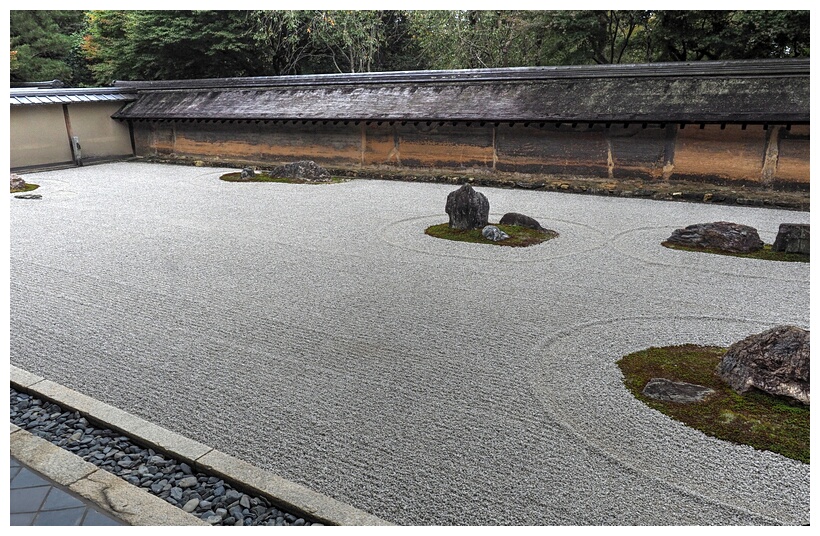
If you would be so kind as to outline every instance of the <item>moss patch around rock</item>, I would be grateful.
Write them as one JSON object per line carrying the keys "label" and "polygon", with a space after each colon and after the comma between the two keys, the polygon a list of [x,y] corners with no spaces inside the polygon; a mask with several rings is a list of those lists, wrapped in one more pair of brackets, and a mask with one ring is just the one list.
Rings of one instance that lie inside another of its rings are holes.
{"label": "moss patch around rock", "polygon": [[527,247],[547,241],[558,236],[557,232],[549,230],[543,231],[517,226],[493,224],[509,235],[509,239],[495,242],[487,239],[482,234],[481,229],[459,230],[450,228],[448,223],[429,226],[424,232],[428,235],[438,238],[456,241],[511,247]]}
{"label": "moss patch around rock", "polygon": [[767,244],[760,250],[750,253],[732,253],[717,249],[687,247],[678,245],[664,240],[661,245],[670,249],[723,255],[764,260],[788,262],[810,262],[810,256],[805,254],[778,252],[773,250],[772,245]]}
{"label": "moss patch around rock", "polygon": [[[810,407],[758,391],[739,395],[716,375],[717,366],[727,348],[683,345],[648,349],[627,355],[617,362],[624,375],[625,386],[637,398],[649,406],[685,424],[717,438],[773,452],[809,464],[810,454]],[[701,385],[715,389],[714,393],[701,402],[686,404],[661,401],[646,397],[640,393],[648,381],[655,377]]]}
{"label": "moss patch around rock", "polygon": [[39,186],[39,185],[31,183],[26,183],[25,187],[21,188],[14,189],[10,189],[10,193],[15,194],[13,193],[18,193],[29,192],[35,190],[40,187]]}

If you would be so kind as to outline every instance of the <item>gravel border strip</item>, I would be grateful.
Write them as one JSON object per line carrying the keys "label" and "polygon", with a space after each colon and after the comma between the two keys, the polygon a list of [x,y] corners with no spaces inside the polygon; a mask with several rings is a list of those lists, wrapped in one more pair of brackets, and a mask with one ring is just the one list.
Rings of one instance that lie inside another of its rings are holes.
{"label": "gravel border strip", "polygon": [[[78,457],[72,464],[86,464],[88,474],[102,472],[113,476],[113,470],[122,474],[116,479],[125,483],[142,485],[147,495],[153,494],[169,505],[191,495],[190,488],[177,485],[183,481],[195,489],[200,500],[206,500],[206,508],[202,513],[195,509],[189,524],[199,524],[200,518],[208,524],[371,525],[390,525],[386,521],[261,469],[48,380],[11,365],[10,379],[12,388],[45,401],[40,407],[48,407],[51,420],[44,423],[42,417],[33,428],[35,435],[43,436],[45,441],[62,442],[67,449],[84,453],[88,463]],[[69,422],[72,429],[68,437],[56,436],[49,431],[59,428],[66,430]],[[50,471],[59,470],[59,463],[56,467],[34,467],[48,476]],[[99,505],[122,518],[122,514],[104,502]],[[124,518],[130,524],[158,524],[156,519],[146,523]],[[154,516],[154,509],[145,506],[143,515]],[[209,510],[215,503],[226,512]],[[12,423],[13,435],[22,433]],[[70,436],[79,436],[68,448]],[[25,423],[24,414],[17,414],[21,424]],[[100,497],[83,495],[96,502]],[[97,471],[95,464],[99,466],[109,471]],[[151,480],[152,473],[158,475],[158,479]],[[103,439],[104,445],[98,445],[99,437]],[[176,519],[171,524],[185,524]],[[146,475],[146,467],[154,467]],[[183,508],[186,504],[180,503],[176,508]],[[32,460],[29,455],[21,461]],[[107,454],[102,451],[110,445]]]}

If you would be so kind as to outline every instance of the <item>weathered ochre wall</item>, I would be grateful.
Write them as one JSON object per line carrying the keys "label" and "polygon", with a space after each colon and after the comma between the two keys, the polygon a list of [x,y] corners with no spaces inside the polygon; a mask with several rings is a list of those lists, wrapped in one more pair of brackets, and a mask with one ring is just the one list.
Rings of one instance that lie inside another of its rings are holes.
{"label": "weathered ochre wall", "polygon": [[808,184],[810,172],[810,154],[809,125],[792,127],[790,131],[780,129],[779,150],[776,172],[774,182]]}
{"label": "weathered ochre wall", "polygon": [[232,161],[276,164],[309,158],[320,163],[350,166],[392,166],[406,168],[477,169],[617,179],[637,178],[662,180],[672,178],[727,182],[807,186],[809,182],[809,128],[751,125],[744,129],[739,125],[688,125],[682,129],[677,125],[603,124],[496,124],[433,122],[403,123],[355,122],[175,122],[135,122],[134,129],[137,155],[172,155]]}

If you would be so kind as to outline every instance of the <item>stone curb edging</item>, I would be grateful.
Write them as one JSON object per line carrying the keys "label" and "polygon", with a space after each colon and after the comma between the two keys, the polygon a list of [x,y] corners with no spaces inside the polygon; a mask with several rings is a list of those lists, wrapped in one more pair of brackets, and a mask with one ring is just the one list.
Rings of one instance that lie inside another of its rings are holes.
{"label": "stone curb edging", "polygon": [[206,522],[102,469],[74,454],[26,431],[12,424],[10,438],[10,453],[21,462],[84,498],[130,526],[208,526]]}
{"label": "stone curb edging", "polygon": [[[200,470],[237,483],[246,490],[268,497],[274,504],[298,512],[327,525],[356,526],[393,525],[375,516],[269,472],[121,410],[10,364],[10,382],[13,386],[78,412],[104,426],[122,433],[147,446],[186,462]],[[91,501],[131,525],[202,525],[207,523],[184,511],[63,449],[12,425],[11,453],[22,462]]]}

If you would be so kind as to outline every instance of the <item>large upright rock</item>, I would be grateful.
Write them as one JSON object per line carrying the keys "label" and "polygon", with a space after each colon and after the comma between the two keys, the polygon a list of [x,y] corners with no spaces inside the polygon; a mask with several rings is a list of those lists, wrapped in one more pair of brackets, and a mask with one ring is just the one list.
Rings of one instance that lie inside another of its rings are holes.
{"label": "large upright rock", "polygon": [[731,253],[749,253],[757,251],[763,248],[763,242],[760,238],[756,229],[749,226],[729,222],[722,221],[712,223],[696,224],[675,230],[666,242],[687,247],[706,249],[716,249]]}
{"label": "large upright rock", "polygon": [[759,334],[753,335],[731,345],[719,364],[717,370],[718,375],[737,392],[744,393],[754,388],[770,394],[789,397],[808,405],[810,401],[810,335],[808,331],[792,326],[779,326]]}
{"label": "large upright rock", "polygon": [[790,253],[799,253],[809,255],[810,249],[810,224],[794,224],[784,223],[779,225],[779,230],[772,249],[775,251]]}
{"label": "large upright rock", "polygon": [[489,207],[489,203],[486,197],[481,193],[475,191],[470,185],[466,184],[460,188],[448,194],[445,210],[449,217],[449,227],[461,230],[484,228],[488,223]]}

